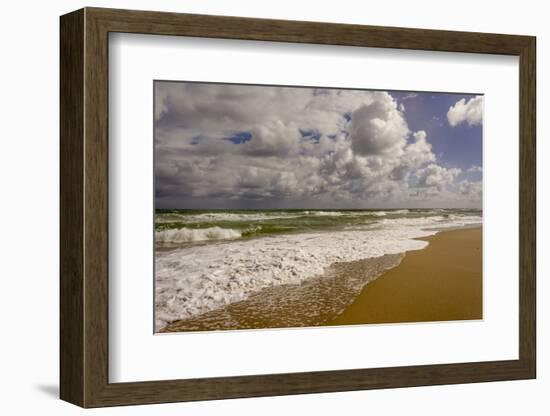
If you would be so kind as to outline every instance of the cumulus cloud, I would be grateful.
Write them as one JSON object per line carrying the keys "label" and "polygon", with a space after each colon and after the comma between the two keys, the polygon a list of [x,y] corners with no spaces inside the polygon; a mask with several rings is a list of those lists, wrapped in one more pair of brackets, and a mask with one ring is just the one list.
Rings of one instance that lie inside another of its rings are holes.
{"label": "cumulus cloud", "polygon": [[270,122],[265,125],[257,125],[250,129],[250,142],[244,145],[244,152],[251,155],[258,156],[285,156],[289,154],[295,154],[299,146],[300,133],[298,127],[293,123],[285,124],[280,120]]}
{"label": "cumulus cloud", "polygon": [[468,199],[476,202],[480,202],[482,197],[482,181],[472,182],[465,180],[458,183],[458,190],[460,194]]}
{"label": "cumulus cloud", "polygon": [[461,173],[461,170],[457,168],[451,168],[449,169],[435,164],[431,164],[416,172],[417,181],[416,186],[420,188],[431,188],[441,191],[445,190],[449,185],[453,183],[455,178]]}
{"label": "cumulus cloud", "polygon": [[377,155],[393,153],[400,150],[404,145],[409,132],[407,124],[402,113],[397,107],[395,100],[387,93],[381,93],[377,92],[373,94],[372,101],[361,105],[352,113],[351,119],[350,131],[353,151],[361,155]]}
{"label": "cumulus cloud", "polygon": [[401,206],[410,204],[411,188],[424,194],[423,204],[432,205],[430,195],[442,195],[459,174],[459,170],[439,166],[425,130],[410,132],[405,111],[388,92],[189,83],[155,82],[155,170],[157,207],[216,208],[268,208]]}
{"label": "cumulus cloud", "polygon": [[412,134],[413,142],[403,147],[402,154],[399,165],[393,168],[390,177],[395,180],[407,180],[410,173],[415,169],[429,162],[435,161],[436,157],[432,151],[432,146],[427,140],[427,135],[425,131],[421,130]]}
{"label": "cumulus cloud", "polygon": [[451,126],[456,126],[462,123],[466,123],[471,126],[482,124],[483,112],[483,96],[477,96],[468,100],[463,98],[450,107],[447,113],[447,120]]}

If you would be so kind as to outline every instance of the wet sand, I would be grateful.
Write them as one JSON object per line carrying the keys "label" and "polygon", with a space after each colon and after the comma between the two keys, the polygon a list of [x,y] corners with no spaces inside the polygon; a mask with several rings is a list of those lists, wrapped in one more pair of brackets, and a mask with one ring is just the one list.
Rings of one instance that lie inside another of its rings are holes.
{"label": "wet sand", "polygon": [[336,325],[415,322],[482,319],[482,228],[440,232],[434,236],[423,239],[430,242],[428,247],[422,250],[408,252],[400,265],[385,272],[382,276],[366,285],[354,302],[338,316],[325,325]]}

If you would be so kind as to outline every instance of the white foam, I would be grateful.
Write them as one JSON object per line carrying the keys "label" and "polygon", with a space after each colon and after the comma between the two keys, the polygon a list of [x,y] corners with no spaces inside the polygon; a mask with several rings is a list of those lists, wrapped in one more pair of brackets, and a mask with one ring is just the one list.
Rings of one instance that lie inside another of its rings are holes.
{"label": "white foam", "polygon": [[372,215],[380,217],[385,216],[387,215],[386,211],[375,211],[371,212],[371,214]]}
{"label": "white foam", "polygon": [[214,240],[228,240],[241,238],[242,234],[241,231],[230,229],[225,229],[218,227],[209,227],[211,228],[199,229],[188,229],[190,228],[172,229],[164,230],[155,232],[155,241],[161,243],[181,243]]}
{"label": "white foam", "polygon": [[389,214],[406,214],[410,212],[408,209],[401,209],[403,210],[377,211],[305,211],[306,214],[318,216],[326,216],[335,217],[350,216],[354,217],[359,216],[385,216]]}
{"label": "white foam", "polygon": [[302,213],[298,214],[289,212],[268,213],[255,212],[249,213],[214,212],[206,213],[192,215],[184,215],[177,213],[161,214],[156,216],[156,223],[173,222],[199,223],[206,222],[230,221],[234,222],[243,221],[257,221],[292,218],[296,218],[305,215]]}
{"label": "white foam", "polygon": [[316,216],[338,217],[344,216],[359,215],[365,215],[364,213],[336,211],[306,211],[305,214]]}
{"label": "white foam", "polygon": [[[296,284],[322,273],[326,267],[336,262],[346,262],[425,248],[427,242],[414,239],[435,234],[436,230],[426,230],[425,227],[454,227],[462,225],[457,221],[449,221],[442,217],[382,220],[383,226],[377,229],[370,229],[282,235],[201,246],[190,247],[157,254],[155,259],[156,271],[155,300],[156,328],[160,329],[169,322],[201,314],[247,298],[252,293],[273,285]],[[481,217],[477,217],[477,223],[481,223]],[[474,218],[469,219],[473,225]]]}
{"label": "white foam", "polygon": [[482,218],[478,216],[467,216],[451,215],[453,214],[446,216],[432,216],[428,217],[406,218],[383,219],[378,222],[387,227],[413,226],[422,227],[451,228],[459,227],[463,226],[481,224]]}
{"label": "white foam", "polygon": [[318,210],[278,212],[252,212],[248,213],[244,212],[212,212],[189,215],[185,215],[178,213],[169,213],[157,215],[155,221],[159,223],[179,222],[194,223],[228,221],[236,222],[263,221],[268,220],[297,218],[310,215],[311,216],[339,217],[346,216],[385,216],[388,214],[406,214],[410,212],[407,208],[402,210],[380,211],[322,211]]}

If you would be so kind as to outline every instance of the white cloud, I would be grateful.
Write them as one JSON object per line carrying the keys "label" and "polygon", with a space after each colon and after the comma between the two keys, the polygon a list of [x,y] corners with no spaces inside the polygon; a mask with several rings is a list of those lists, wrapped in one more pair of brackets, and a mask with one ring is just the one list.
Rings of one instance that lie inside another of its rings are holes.
{"label": "white cloud", "polygon": [[453,183],[455,178],[461,173],[461,170],[457,168],[451,168],[449,169],[435,164],[431,164],[416,172],[417,182],[416,186],[420,188],[432,188],[441,191],[445,190],[449,185]]}
{"label": "white cloud", "polygon": [[436,157],[432,150],[431,144],[427,142],[427,135],[425,131],[421,130],[416,132],[412,136],[414,141],[403,148],[403,153],[400,159],[400,164],[394,168],[390,174],[390,177],[395,180],[407,180],[411,171],[427,163],[436,161]]}
{"label": "white cloud", "polygon": [[418,93],[410,93],[401,98],[402,101],[415,98],[418,97]]}
{"label": "white cloud", "polygon": [[482,181],[472,182],[465,180],[458,183],[458,190],[460,194],[465,197],[469,200],[481,203],[482,193]]}
{"label": "white cloud", "polygon": [[400,150],[404,146],[409,130],[406,122],[401,111],[398,110],[395,100],[387,93],[376,92],[372,94],[372,101],[361,105],[352,113],[350,131],[353,150],[357,153],[364,156],[371,155],[389,154]]}
{"label": "white cloud", "polygon": [[258,156],[285,156],[289,154],[294,154],[298,151],[299,145],[300,133],[298,127],[293,123],[284,124],[282,121],[278,120],[261,125],[256,125],[250,130],[251,136],[250,142],[244,145],[244,151],[248,154]]}
{"label": "white cloud", "polygon": [[414,167],[418,167],[425,163],[429,162],[433,162],[437,159],[432,151],[432,146],[427,140],[427,134],[423,129],[414,133],[413,136],[414,142],[410,144],[405,147],[404,159],[408,162],[410,166]]}
{"label": "white cloud", "polygon": [[481,167],[476,165],[472,165],[471,167],[467,169],[467,173],[480,173],[482,172],[482,168]]}
{"label": "white cloud", "polygon": [[466,101],[464,98],[458,101],[454,106],[450,107],[447,113],[447,120],[451,126],[456,126],[462,123],[466,123],[471,126],[476,125],[481,125],[483,116],[483,96],[477,96]]}

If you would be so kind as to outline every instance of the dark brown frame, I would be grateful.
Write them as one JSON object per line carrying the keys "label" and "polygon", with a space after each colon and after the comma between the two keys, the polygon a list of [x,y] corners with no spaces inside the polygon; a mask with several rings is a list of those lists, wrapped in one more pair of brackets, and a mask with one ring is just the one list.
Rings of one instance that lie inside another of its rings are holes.
{"label": "dark brown frame", "polygon": [[[536,226],[535,130],[536,126],[536,38],[528,36],[443,31],[215,16],[91,8],[86,8],[62,16],[60,20],[61,110],[60,247],[60,395],[62,399],[83,407],[92,407],[310,393],[508,380],[529,379],[536,377],[535,272]],[[108,63],[108,36],[109,32],[116,32],[356,46],[511,55],[519,56],[520,74],[520,144],[520,180],[519,355],[517,360],[347,370],[127,383],[109,383],[108,376]]]}

